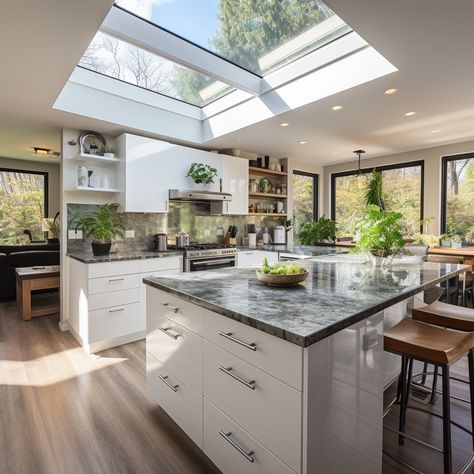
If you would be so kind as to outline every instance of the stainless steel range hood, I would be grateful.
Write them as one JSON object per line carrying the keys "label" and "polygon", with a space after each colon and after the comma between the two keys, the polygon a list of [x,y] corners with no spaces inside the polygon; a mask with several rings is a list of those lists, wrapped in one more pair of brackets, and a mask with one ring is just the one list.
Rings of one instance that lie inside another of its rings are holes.
{"label": "stainless steel range hood", "polygon": [[169,189],[169,199],[176,201],[185,201],[208,202],[232,202],[232,195],[229,193],[219,192],[215,192],[200,190],[191,190]]}

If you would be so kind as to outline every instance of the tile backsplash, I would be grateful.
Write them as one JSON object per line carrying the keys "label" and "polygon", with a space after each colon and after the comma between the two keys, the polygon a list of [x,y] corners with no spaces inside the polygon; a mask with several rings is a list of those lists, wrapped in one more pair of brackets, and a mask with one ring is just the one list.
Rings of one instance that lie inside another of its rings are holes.
{"label": "tile backsplash", "polygon": [[[204,203],[191,203],[171,202],[169,214],[147,213],[119,213],[120,218],[126,230],[134,230],[135,238],[117,239],[114,244],[115,249],[120,252],[131,250],[138,250],[151,249],[153,245],[153,235],[162,232],[167,233],[169,243],[174,244],[175,235],[181,230],[188,232],[192,241],[201,243],[208,242],[216,242],[218,229],[222,228],[225,232],[231,224],[238,226],[237,242],[245,233],[246,224],[254,223],[258,232],[265,228],[272,229],[281,222],[281,218],[260,216],[234,216],[226,215],[218,216],[209,214],[209,205]],[[90,251],[90,239],[67,239],[67,252],[73,252]],[[96,209],[99,205],[73,204],[68,204],[67,210],[68,218],[68,225],[75,212]]]}

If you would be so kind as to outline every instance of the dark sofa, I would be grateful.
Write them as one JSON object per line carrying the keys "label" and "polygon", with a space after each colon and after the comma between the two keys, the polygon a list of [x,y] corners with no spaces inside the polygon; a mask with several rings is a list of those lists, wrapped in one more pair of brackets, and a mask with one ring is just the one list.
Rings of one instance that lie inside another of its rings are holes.
{"label": "dark sofa", "polygon": [[15,246],[0,246],[0,301],[6,301],[16,299],[16,293],[15,268],[48,265],[59,265],[60,259],[59,245],[55,244],[50,245],[46,244],[31,244],[33,245]]}

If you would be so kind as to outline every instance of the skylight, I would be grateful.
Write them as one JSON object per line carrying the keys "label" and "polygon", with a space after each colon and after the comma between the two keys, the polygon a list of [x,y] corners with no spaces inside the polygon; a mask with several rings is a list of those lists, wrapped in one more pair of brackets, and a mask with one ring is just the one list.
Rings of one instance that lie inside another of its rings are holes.
{"label": "skylight", "polygon": [[150,52],[98,31],[89,47],[84,54],[79,65],[85,68],[128,83],[201,107],[206,105],[233,90],[232,86],[175,63]]}
{"label": "skylight", "polygon": [[244,0],[234,1],[210,0],[116,0],[117,5],[236,64],[256,74],[263,76],[301,57],[350,32],[351,28],[320,0]]}

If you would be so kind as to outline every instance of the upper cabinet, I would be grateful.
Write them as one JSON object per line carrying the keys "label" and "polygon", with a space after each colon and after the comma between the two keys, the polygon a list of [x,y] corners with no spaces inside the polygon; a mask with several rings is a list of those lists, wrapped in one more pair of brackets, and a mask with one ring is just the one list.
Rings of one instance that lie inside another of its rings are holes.
{"label": "upper cabinet", "polygon": [[219,192],[222,179],[222,191],[232,193],[232,202],[216,203],[212,207],[211,213],[220,214],[248,214],[248,160],[173,144],[167,142],[124,133],[116,139],[118,152],[122,159],[118,164],[119,186],[121,190],[119,201],[124,212],[153,212],[158,213],[169,212],[169,189],[198,190],[204,185],[194,183],[192,179],[186,176],[192,163],[196,162],[211,165],[217,169],[218,175],[206,189],[212,191]]}

